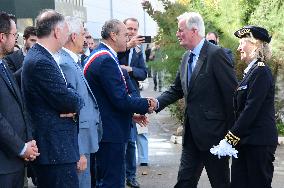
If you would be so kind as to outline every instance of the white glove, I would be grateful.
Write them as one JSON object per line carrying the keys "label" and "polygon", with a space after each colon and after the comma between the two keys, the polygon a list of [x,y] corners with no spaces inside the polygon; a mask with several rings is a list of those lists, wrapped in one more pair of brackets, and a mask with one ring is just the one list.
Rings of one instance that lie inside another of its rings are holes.
{"label": "white glove", "polygon": [[221,157],[222,156],[228,156],[232,157],[233,156],[234,158],[238,158],[237,154],[238,152],[235,148],[231,147],[233,146],[231,145],[224,139],[222,140],[221,140],[219,144],[217,146],[213,146],[210,150],[210,152],[214,155],[218,155],[219,160]]}

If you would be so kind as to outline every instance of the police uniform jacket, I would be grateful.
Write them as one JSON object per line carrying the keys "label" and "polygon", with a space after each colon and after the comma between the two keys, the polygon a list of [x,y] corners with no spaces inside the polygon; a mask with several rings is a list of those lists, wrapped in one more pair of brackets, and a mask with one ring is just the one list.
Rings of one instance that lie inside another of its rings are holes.
{"label": "police uniform jacket", "polygon": [[240,82],[234,97],[234,106],[236,117],[236,121],[234,125],[230,131],[236,136],[240,138],[240,144],[261,145],[277,145],[277,131],[275,123],[274,95],[275,91],[275,86],[273,78],[271,71],[268,66],[258,60],[254,63],[241,82]]}

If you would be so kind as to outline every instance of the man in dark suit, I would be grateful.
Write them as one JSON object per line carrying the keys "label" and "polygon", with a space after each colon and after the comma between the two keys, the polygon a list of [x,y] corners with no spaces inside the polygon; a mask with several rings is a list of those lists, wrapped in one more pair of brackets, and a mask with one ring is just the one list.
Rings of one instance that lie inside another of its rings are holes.
{"label": "man in dark suit", "polygon": [[[141,49],[141,44],[144,40],[138,36],[139,23],[136,18],[126,18],[123,22],[126,26],[128,36],[130,40],[127,44],[128,51],[118,53],[118,58],[122,69],[125,69],[128,73],[135,88],[138,93],[138,96],[140,96],[139,87],[139,81],[144,81],[147,77],[147,70],[143,56],[143,53]],[[135,143],[137,139],[138,153],[138,159],[140,163],[148,164],[148,141],[146,133],[137,135],[136,123],[133,123],[131,130],[130,137],[126,149],[126,184],[131,187],[138,188],[139,184],[136,179],[136,148]]]}
{"label": "man in dark suit", "polygon": [[24,58],[26,55],[29,49],[36,43],[37,39],[36,32],[36,28],[32,26],[29,26],[25,28],[23,37],[24,41],[24,45],[22,49],[16,51],[11,54],[7,55],[5,58],[10,69],[13,73],[20,87],[21,85],[21,81],[22,65]]}
{"label": "man in dark suit", "polygon": [[67,84],[66,79],[56,60],[55,54],[66,42],[68,38],[68,27],[63,16],[53,10],[45,10],[39,14],[36,20],[36,26],[38,39],[38,43],[33,46],[28,52],[23,64],[22,82],[23,93],[26,101],[27,107],[30,113],[32,122],[34,126],[34,135],[39,147],[41,155],[36,161],[36,167],[39,187],[43,188],[47,187],[60,188],[78,188],[77,163],[79,159],[78,138],[77,132],[78,126],[77,119],[75,114],[78,113],[83,105],[83,100],[70,84]]}
{"label": "man in dark suit", "polygon": [[103,135],[102,140],[99,146],[99,150],[96,154],[97,174],[97,187],[110,188],[125,188],[125,147],[130,134],[130,130],[132,113],[136,113],[145,114],[147,111],[152,110],[154,104],[152,99],[130,97],[126,79],[120,67],[117,57],[117,52],[122,52],[126,50],[127,34],[126,28],[124,24],[118,20],[113,19],[108,21],[103,25],[101,33],[103,41],[90,55],[87,60],[84,69],[84,73],[89,85],[97,100],[101,114],[103,126]]}
{"label": "man in dark suit", "polygon": [[1,86],[0,95],[0,170],[0,181],[2,186],[17,188],[22,188],[24,184],[24,160],[34,160],[37,155],[38,157],[38,150],[34,140],[28,141],[32,139],[31,135],[31,131],[20,91],[6,63],[2,58],[13,50],[17,33],[16,25],[14,19],[16,18],[4,12],[0,12],[0,88]]}
{"label": "man in dark suit", "polygon": [[222,137],[223,138],[229,128],[231,127],[234,120],[233,107],[233,93],[237,85],[237,81],[235,75],[232,65],[222,49],[217,46],[212,44],[205,40],[205,29],[203,20],[200,14],[192,12],[182,14],[178,18],[178,30],[176,35],[181,45],[188,50],[184,55],[174,83],[171,87],[157,98],[158,102],[158,107],[157,112],[163,109],[170,104],[184,97],[186,106],[183,139],[183,147],[177,183],[174,188],[183,188],[185,187],[196,188],[203,169],[205,166],[212,188],[225,188],[229,187],[229,165],[228,158],[217,159],[219,158],[211,155],[209,151],[212,145],[217,145]]}

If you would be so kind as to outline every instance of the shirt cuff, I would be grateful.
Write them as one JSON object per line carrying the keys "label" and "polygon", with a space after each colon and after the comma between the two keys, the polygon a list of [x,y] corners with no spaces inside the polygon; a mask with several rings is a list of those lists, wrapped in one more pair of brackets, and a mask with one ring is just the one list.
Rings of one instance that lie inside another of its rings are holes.
{"label": "shirt cuff", "polygon": [[25,143],[25,144],[19,155],[22,156],[23,156],[26,151],[27,147],[27,143]]}

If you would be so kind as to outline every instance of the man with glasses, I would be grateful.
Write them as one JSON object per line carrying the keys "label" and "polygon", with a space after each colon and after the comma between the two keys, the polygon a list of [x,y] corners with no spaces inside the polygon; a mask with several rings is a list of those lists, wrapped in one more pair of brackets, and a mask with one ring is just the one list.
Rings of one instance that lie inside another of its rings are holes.
{"label": "man with glasses", "polygon": [[0,178],[1,186],[17,188],[22,188],[24,181],[24,161],[34,160],[39,155],[37,146],[35,140],[29,141],[32,137],[27,116],[24,108],[23,100],[20,93],[20,90],[15,81],[3,58],[4,56],[13,51],[14,46],[17,35],[17,31],[15,21],[14,22],[15,17],[4,12],[0,12],[0,89],[0,141]]}
{"label": "man with glasses", "polygon": [[18,83],[20,87],[21,85],[21,81],[22,65],[24,58],[26,55],[29,49],[36,43],[37,39],[36,32],[36,28],[32,26],[29,26],[25,28],[23,37],[24,41],[24,45],[22,49],[15,51],[7,56],[5,58],[7,62],[9,67],[13,73],[16,78],[16,79]]}

